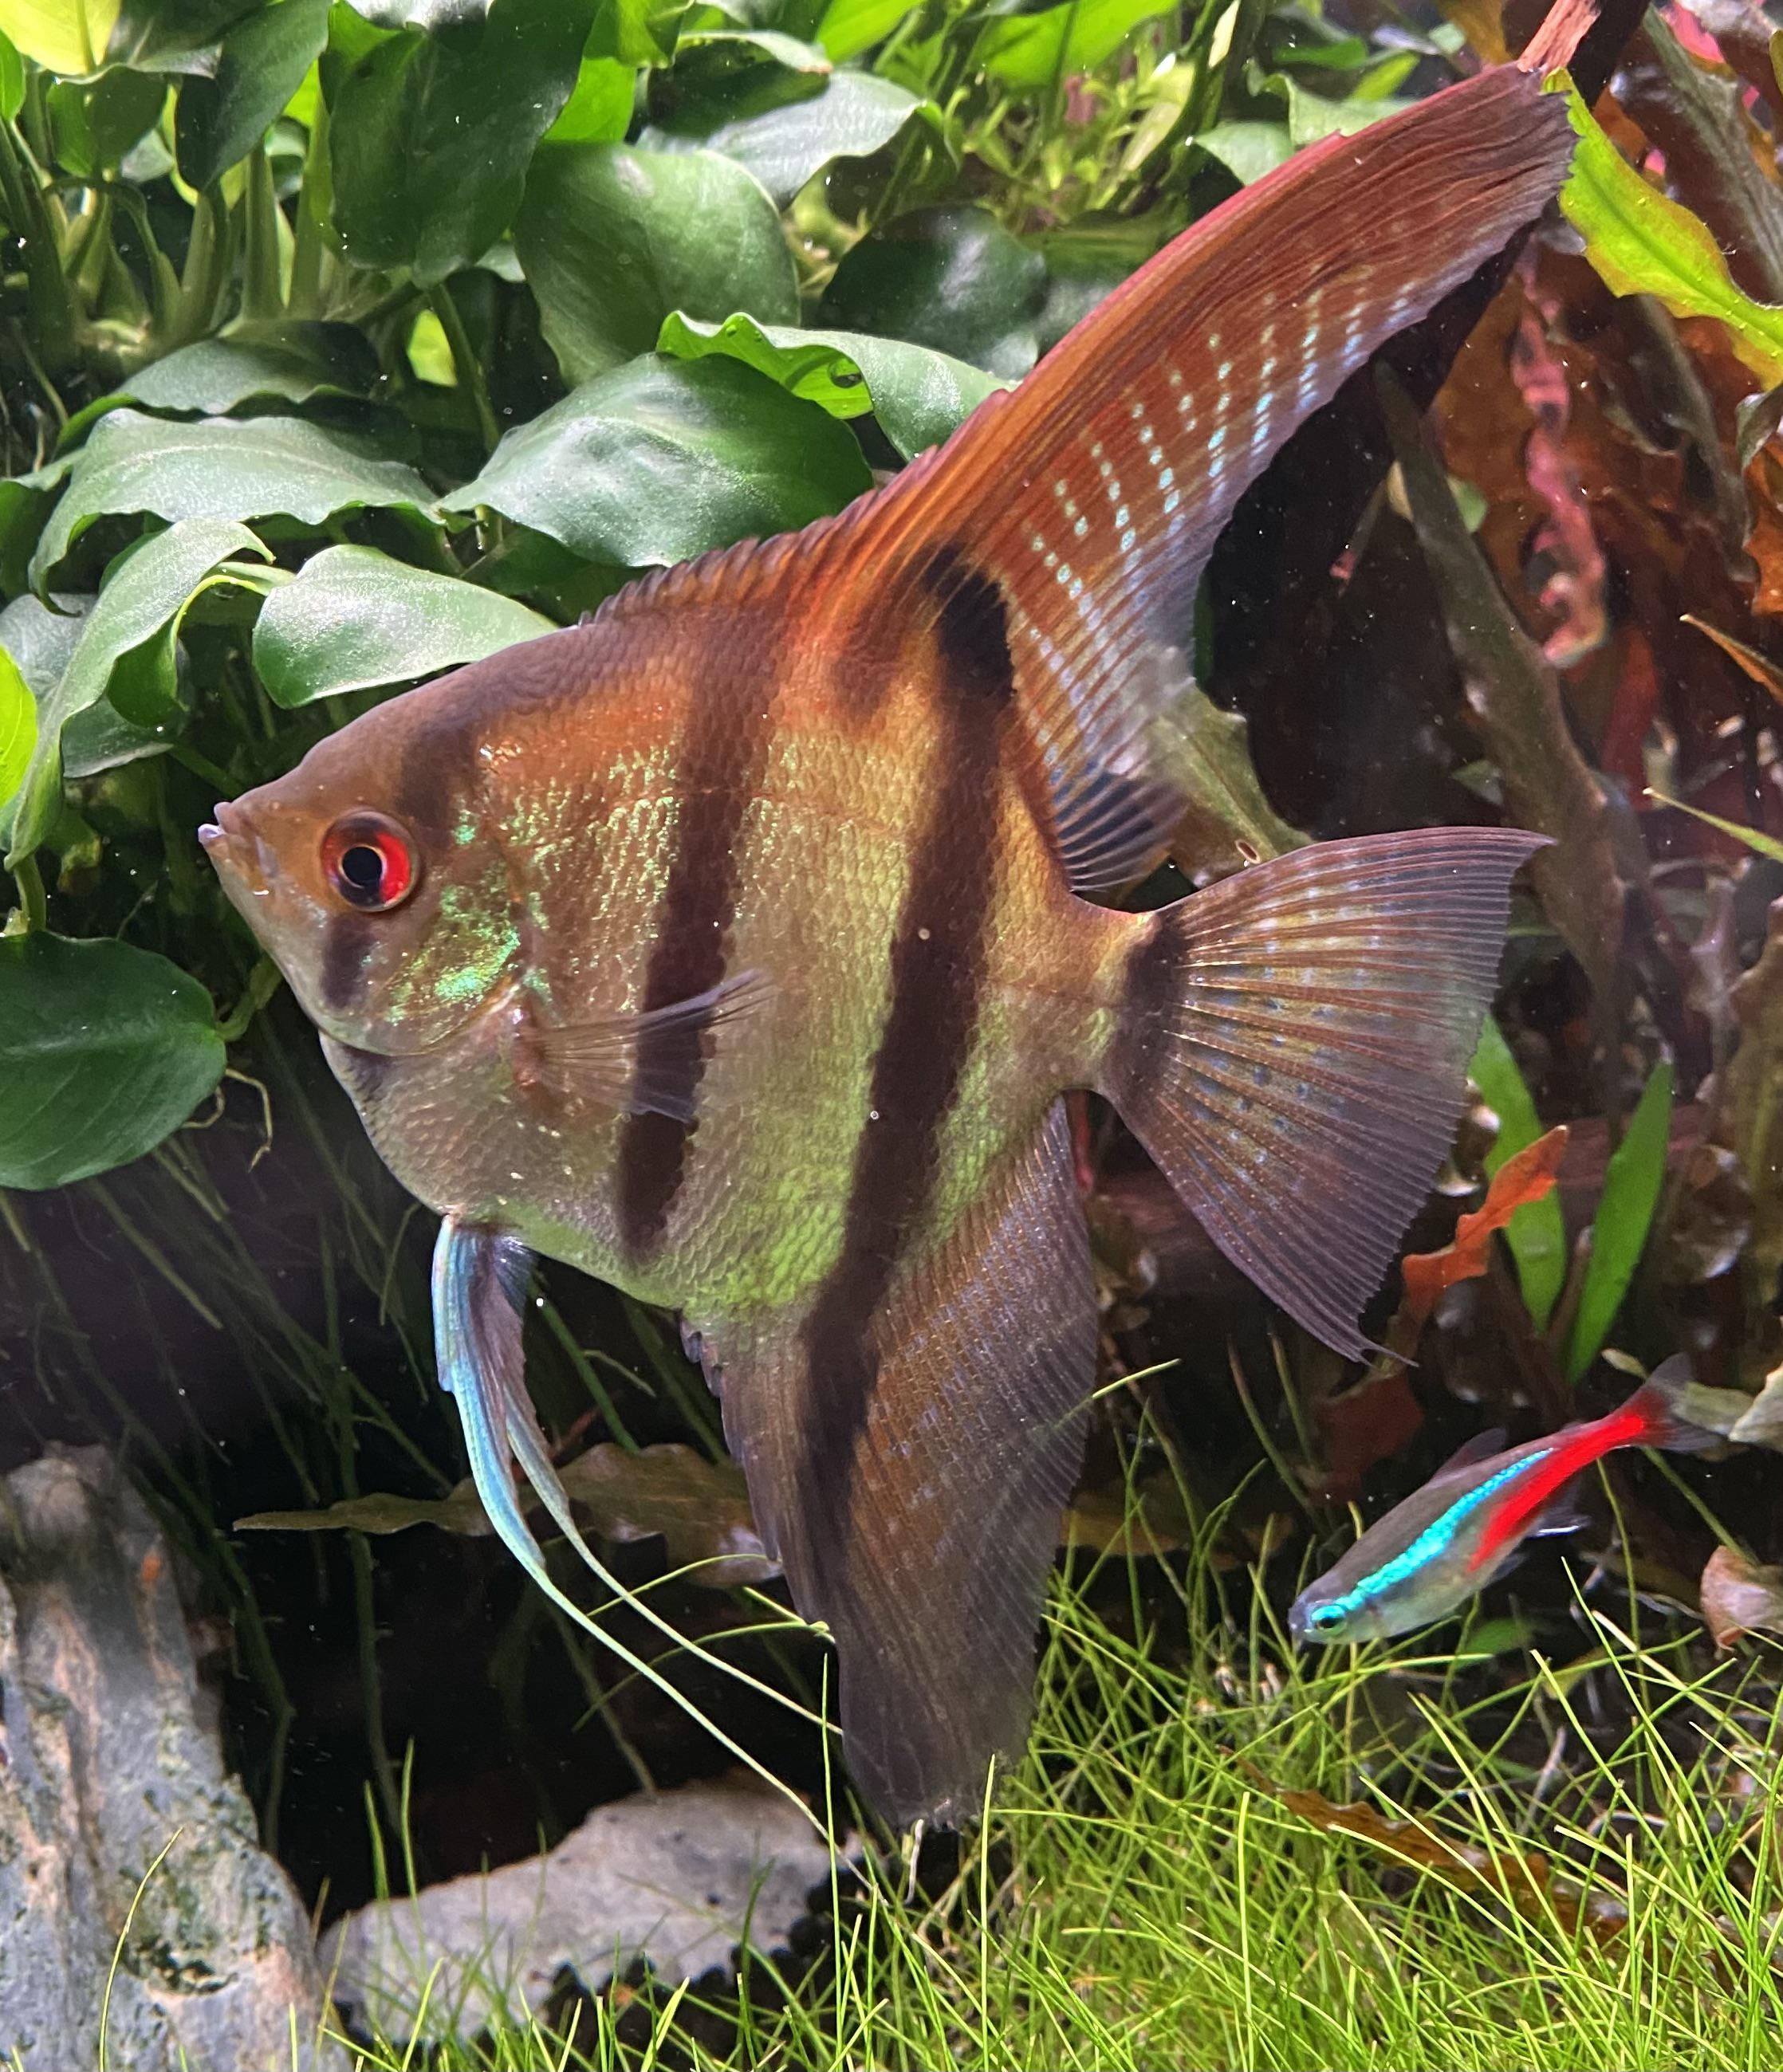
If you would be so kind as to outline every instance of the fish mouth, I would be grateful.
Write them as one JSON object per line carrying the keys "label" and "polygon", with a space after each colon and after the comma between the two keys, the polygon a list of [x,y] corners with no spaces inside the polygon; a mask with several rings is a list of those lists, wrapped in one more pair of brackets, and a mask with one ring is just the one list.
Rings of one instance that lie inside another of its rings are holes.
{"label": "fish mouth", "polygon": [[220,801],[213,808],[214,820],[199,827],[196,838],[228,887],[231,881],[256,898],[265,898],[268,893],[268,861],[264,845],[253,832],[238,804]]}

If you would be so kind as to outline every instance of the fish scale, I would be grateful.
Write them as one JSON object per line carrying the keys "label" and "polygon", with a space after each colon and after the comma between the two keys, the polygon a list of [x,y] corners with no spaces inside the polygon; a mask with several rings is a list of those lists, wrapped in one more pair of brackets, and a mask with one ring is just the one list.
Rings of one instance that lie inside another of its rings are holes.
{"label": "fish scale", "polygon": [[204,839],[231,895],[288,976],[388,1163],[443,1219],[435,1264],[436,1338],[492,1522],[541,1585],[555,1593],[502,1459],[504,1447],[590,1563],[520,1383],[516,1290],[529,1249],[680,1310],[797,1605],[835,1637],[845,1748],[856,1785],[890,1819],[961,1819],[979,1805],[988,1764],[1023,1745],[1039,1607],[1093,1389],[1097,1313],[1062,1096],[1083,1087],[1110,1099],[1211,1235],[1283,1309],[1346,1354],[1366,1347],[1359,1320],[1447,1149],[1501,946],[1510,878],[1538,843],[1515,829],[1426,829],[1302,849],[1149,915],[1118,912],[1089,897],[1143,876],[1197,796],[1186,638],[1195,590],[1219,527],[1274,450],[1385,339],[1466,277],[1556,191],[1571,150],[1563,105],[1505,67],[1303,154],[1196,224],[1105,301],[1015,392],[990,398],[949,442],[835,519],[650,577],[611,598],[590,623],[510,650],[394,700],[333,734],[288,775],[219,809]]}

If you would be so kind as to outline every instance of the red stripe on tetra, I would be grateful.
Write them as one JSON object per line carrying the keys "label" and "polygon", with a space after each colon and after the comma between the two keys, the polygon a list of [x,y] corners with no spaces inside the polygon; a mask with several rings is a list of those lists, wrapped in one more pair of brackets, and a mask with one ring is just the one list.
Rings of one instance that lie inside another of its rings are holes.
{"label": "red stripe on tetra", "polygon": [[1468,1567],[1475,1572],[1486,1566],[1526,1530],[1550,1498],[1577,1474],[1612,1450],[1641,1442],[1651,1429],[1649,1420],[1638,1409],[1626,1406],[1581,1428],[1559,1443],[1515,1485],[1487,1523]]}

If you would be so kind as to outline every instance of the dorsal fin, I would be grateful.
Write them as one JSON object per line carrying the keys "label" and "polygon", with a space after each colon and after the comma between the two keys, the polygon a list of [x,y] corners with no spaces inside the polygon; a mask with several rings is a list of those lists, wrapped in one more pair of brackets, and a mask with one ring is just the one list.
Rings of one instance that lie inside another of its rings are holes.
{"label": "dorsal fin", "polygon": [[949,442],[916,461],[888,487],[788,541],[730,551],[655,578],[611,602],[607,612],[794,584],[806,633],[873,652],[875,619],[908,633],[937,609],[925,572],[937,553],[999,582],[1004,596],[1022,707],[1047,777],[1056,845],[1074,886],[1093,891],[1139,877],[1164,854],[1188,796],[1188,645],[1195,593],[1216,539],[1240,497],[1290,436],[1386,339],[1416,321],[1542,210],[1565,177],[1572,142],[1563,104],[1525,70],[1501,66],[1363,130],[1311,147],[1193,224],[1100,304],[1014,392],[988,398]]}
{"label": "dorsal fin", "polygon": [[[1181,810],[1186,742],[1180,722],[1194,594],[1216,539],[1241,495],[1299,425],[1389,337],[1416,321],[1543,208],[1565,178],[1572,141],[1563,111],[1529,72],[1505,67],[1484,72],[1360,133],[1311,147],[1191,227],[1097,306],[1012,393],[982,406],[928,467],[906,471],[861,524],[860,566],[883,598],[894,594],[898,568],[942,540],[1003,585],[1023,704],[1048,776],[1056,837],[1073,883],[1090,890],[1139,875],[1163,853]],[[831,610],[845,610],[846,585],[832,593]]]}
{"label": "dorsal fin", "polygon": [[1496,1427],[1475,1435],[1462,1443],[1440,1466],[1430,1479],[1433,1482],[1481,1464],[1506,1448],[1508,1433],[1504,1427]]}

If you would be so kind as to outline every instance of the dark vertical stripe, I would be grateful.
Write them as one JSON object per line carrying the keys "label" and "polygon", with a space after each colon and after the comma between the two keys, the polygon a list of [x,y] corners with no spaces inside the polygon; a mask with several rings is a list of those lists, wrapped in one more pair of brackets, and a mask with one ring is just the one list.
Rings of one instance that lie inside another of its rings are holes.
{"label": "dark vertical stripe", "polygon": [[335,915],[325,923],[318,981],[322,1005],[336,1015],[344,1013],[357,1004],[367,982],[369,959],[377,939],[377,924],[372,919],[354,911]]}
{"label": "dark vertical stripe", "polygon": [[1154,915],[1126,959],[1120,1022],[1122,1033],[1109,1063],[1114,1082],[1110,1090],[1117,1103],[1143,1100],[1144,1089],[1156,1086],[1159,1040],[1167,1032],[1183,995],[1184,952],[1180,929],[1163,918],[1178,911],[1172,906]]}
{"label": "dark vertical stripe", "polygon": [[[747,701],[726,695],[722,670],[702,676],[692,693],[681,741],[673,787],[677,806],[673,850],[658,912],[641,1007],[646,1013],[689,1000],[715,987],[725,976],[738,888],[740,840],[747,813],[763,782],[772,733],[772,701],[766,689],[752,690]],[[682,1026],[644,1031],[635,1069],[635,1082],[668,1095],[690,1120],[650,1110],[628,1116],[620,1143],[616,1182],[620,1243],[633,1260],[647,1256],[661,1240],[685,1176],[689,1140],[697,1126],[696,1094],[704,1069],[703,1046]],[[772,680],[772,658],[751,678],[763,686]]]}
{"label": "dark vertical stripe", "polygon": [[834,1557],[844,1537],[855,1454],[879,1375],[873,1326],[905,1247],[919,1227],[937,1179],[942,1133],[977,1037],[995,878],[998,771],[1015,692],[1004,607],[997,585],[948,548],[937,552],[926,580],[937,603],[937,767],[932,804],[919,837],[892,948],[889,1012],[872,1069],[868,1119],[857,1146],[840,1252],[813,1305],[802,1338],[808,1385],[803,1424],[809,1528]]}

